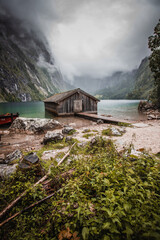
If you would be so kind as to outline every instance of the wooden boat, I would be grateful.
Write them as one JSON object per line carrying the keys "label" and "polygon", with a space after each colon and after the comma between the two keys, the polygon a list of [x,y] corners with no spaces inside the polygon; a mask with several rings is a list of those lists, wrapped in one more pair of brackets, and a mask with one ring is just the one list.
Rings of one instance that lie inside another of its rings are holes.
{"label": "wooden boat", "polygon": [[13,122],[19,115],[19,113],[14,114],[12,113],[8,113],[6,114],[0,115],[0,125],[9,124]]}

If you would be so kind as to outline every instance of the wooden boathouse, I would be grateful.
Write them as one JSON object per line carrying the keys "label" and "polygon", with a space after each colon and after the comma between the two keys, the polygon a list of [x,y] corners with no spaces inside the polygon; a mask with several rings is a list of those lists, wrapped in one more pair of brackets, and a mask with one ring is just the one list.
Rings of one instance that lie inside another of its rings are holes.
{"label": "wooden boathouse", "polygon": [[99,99],[98,99],[84,91],[79,88],[72,90],[69,91],[56,94],[44,100],[45,108],[47,110],[59,116],[72,115],[73,115],[76,113],[84,112],[91,113],[97,113],[97,104],[99,101]]}

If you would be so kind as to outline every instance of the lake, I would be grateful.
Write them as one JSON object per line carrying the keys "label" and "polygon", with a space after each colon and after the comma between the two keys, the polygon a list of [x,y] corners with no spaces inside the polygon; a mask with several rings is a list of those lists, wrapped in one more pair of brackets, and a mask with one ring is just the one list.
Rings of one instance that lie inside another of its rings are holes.
{"label": "lake", "polygon": [[[145,115],[139,113],[137,109],[139,102],[139,100],[101,100],[98,104],[98,114],[111,115],[119,119],[137,120],[141,120],[145,119]],[[10,113],[14,113],[19,112],[19,113],[21,117],[42,118],[53,118],[53,115],[45,110],[43,102],[13,102],[11,103],[0,103],[0,114]]]}

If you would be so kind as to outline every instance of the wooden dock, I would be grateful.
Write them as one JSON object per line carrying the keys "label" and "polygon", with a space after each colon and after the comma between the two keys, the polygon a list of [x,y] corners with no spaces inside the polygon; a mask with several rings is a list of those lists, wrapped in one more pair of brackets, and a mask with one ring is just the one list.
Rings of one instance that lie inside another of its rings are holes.
{"label": "wooden dock", "polygon": [[121,123],[124,124],[122,123],[126,124],[130,124],[132,123],[126,120],[120,120],[112,117],[108,117],[100,115],[88,113],[84,112],[86,113],[76,113],[75,116],[86,119],[94,121],[102,120],[105,123],[113,124],[117,125]]}

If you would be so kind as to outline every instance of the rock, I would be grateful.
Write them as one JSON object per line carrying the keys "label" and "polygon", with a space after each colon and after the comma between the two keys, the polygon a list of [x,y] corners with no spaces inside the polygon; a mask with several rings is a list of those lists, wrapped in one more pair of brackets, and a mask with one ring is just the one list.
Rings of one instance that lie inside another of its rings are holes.
{"label": "rock", "polygon": [[152,114],[153,115],[149,115],[148,114],[147,119],[150,120],[156,119],[156,116]]}
{"label": "rock", "polygon": [[103,120],[99,119],[97,120],[97,124],[103,124],[104,123]]}
{"label": "rock", "polygon": [[72,141],[73,138],[71,136],[67,136],[65,140],[65,142],[68,142]]}
{"label": "rock", "polygon": [[25,132],[37,133],[41,133],[47,130],[59,128],[61,127],[61,124],[57,121],[52,119],[48,119],[32,118],[23,118],[19,117],[14,120],[10,128],[10,131],[14,131],[16,130],[20,132],[26,131]]}
{"label": "rock", "polygon": [[154,110],[156,106],[150,102],[146,101],[140,101],[139,105],[138,106],[138,110],[142,112],[149,111],[153,110],[153,108]]}
{"label": "rock", "polygon": [[76,127],[76,123],[70,123],[69,126]]}
{"label": "rock", "polygon": [[25,161],[30,164],[34,164],[38,162],[39,160],[39,159],[35,152],[33,152],[27,155],[23,158],[23,161]]}
{"label": "rock", "polygon": [[81,142],[77,144],[77,146],[82,148],[86,146],[87,144],[87,142]]}
{"label": "rock", "polygon": [[9,178],[14,172],[15,174],[18,164],[10,165],[5,164],[1,164],[0,169],[0,177],[3,179]]}
{"label": "rock", "polygon": [[112,135],[117,136],[121,136],[122,134],[119,130],[113,127],[111,128],[112,134]]}
{"label": "rock", "polygon": [[90,142],[90,147],[95,146],[93,145],[97,145],[98,141],[96,137],[94,138],[92,138]]}
{"label": "rock", "polygon": [[90,132],[92,130],[88,129],[84,129],[83,132],[84,133]]}
{"label": "rock", "polygon": [[0,164],[4,164],[5,162],[5,155],[4,154],[0,154]]}
{"label": "rock", "polygon": [[133,124],[132,125],[132,126],[140,128],[148,127],[150,125],[143,123],[135,123]]}
{"label": "rock", "polygon": [[20,163],[19,166],[19,168],[24,169],[29,169],[30,167],[31,166],[25,163]]}
{"label": "rock", "polygon": [[72,126],[65,126],[63,130],[62,131],[63,134],[72,134],[70,133],[75,132],[75,130]]}
{"label": "rock", "polygon": [[8,155],[6,156],[5,163],[11,163],[13,161],[22,157],[22,155],[21,151],[17,149],[18,150],[16,150]]}
{"label": "rock", "polygon": [[131,149],[130,155],[133,155],[138,157],[138,156],[142,155],[142,152],[140,151],[134,150],[136,149]]}
{"label": "rock", "polygon": [[64,136],[60,133],[56,133],[51,131],[48,131],[45,135],[43,140],[43,144],[47,144],[49,142],[54,141],[55,142],[59,140],[63,140]]}

